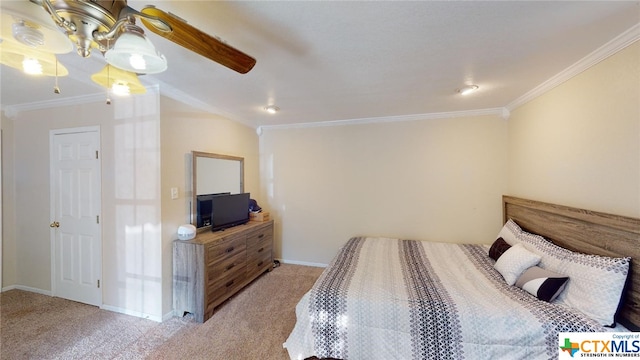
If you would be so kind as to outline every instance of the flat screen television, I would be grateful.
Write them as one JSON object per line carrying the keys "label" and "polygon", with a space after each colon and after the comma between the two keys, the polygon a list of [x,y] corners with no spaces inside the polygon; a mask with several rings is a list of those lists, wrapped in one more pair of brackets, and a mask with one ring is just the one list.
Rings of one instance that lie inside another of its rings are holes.
{"label": "flat screen television", "polygon": [[211,199],[211,223],[212,231],[216,231],[223,230],[227,228],[247,223],[249,220],[249,205],[250,193],[240,193],[242,194],[237,194],[213,196]]}
{"label": "flat screen television", "polygon": [[225,195],[230,195],[230,191],[225,193],[205,194],[196,196],[196,227],[200,228],[201,227],[211,226],[212,208],[212,198],[216,196]]}

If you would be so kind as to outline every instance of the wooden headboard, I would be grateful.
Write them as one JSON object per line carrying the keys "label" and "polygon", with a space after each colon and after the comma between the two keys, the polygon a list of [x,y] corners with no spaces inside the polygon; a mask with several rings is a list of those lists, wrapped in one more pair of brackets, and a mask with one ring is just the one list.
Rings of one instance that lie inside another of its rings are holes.
{"label": "wooden headboard", "polygon": [[637,331],[640,326],[640,219],[603,213],[508,196],[503,196],[503,220],[512,219],[526,231],[541,235],[559,246],[575,251],[583,253],[617,257],[627,256],[632,258],[630,275],[624,295],[622,306],[619,315],[619,322],[631,329]]}

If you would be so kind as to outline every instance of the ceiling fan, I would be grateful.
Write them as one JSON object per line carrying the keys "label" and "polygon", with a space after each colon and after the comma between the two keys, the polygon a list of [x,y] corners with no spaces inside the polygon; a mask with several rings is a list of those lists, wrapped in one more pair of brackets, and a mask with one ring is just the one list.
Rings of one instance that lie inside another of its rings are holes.
{"label": "ceiling fan", "polygon": [[178,17],[150,5],[138,11],[128,6],[125,0],[22,0],[0,2],[2,20],[0,24],[0,63],[16,68],[33,75],[56,76],[54,93],[60,94],[57,78],[68,74],[67,69],[59,63],[54,54],[68,53],[75,47],[80,56],[89,57],[94,49],[100,51],[108,63],[103,70],[91,76],[93,81],[118,95],[139,94],[147,91],[138,80],[137,75],[163,72],[167,67],[167,59],[157,51],[140,26],[135,23],[139,19],[147,29],[183,47],[242,74],[246,73],[254,67],[256,60],[248,55],[190,25]]}
{"label": "ceiling fan", "polygon": [[[41,6],[48,12],[55,23],[68,37],[75,44],[78,54],[87,58],[93,49],[97,49],[103,53],[110,64],[120,68],[138,73],[149,73],[163,71],[166,67],[166,60],[162,61],[163,56],[158,54],[144,35],[144,31],[135,23],[138,18],[147,29],[183,47],[242,74],[246,73],[252,69],[256,62],[254,58],[242,52],[190,25],[178,17],[150,5],[138,11],[128,6],[126,0],[92,0],[88,1],[68,0],[29,0],[33,3]],[[149,69],[144,68],[146,62]]]}

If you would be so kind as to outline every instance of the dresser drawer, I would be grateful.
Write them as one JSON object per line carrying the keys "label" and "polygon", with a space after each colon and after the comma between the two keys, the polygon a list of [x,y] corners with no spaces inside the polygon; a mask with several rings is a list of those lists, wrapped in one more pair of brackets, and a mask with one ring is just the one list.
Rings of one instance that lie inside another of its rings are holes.
{"label": "dresser drawer", "polygon": [[260,244],[271,243],[272,241],[273,228],[272,224],[267,226],[264,226],[260,228],[249,233],[247,237],[247,247],[249,248],[255,246],[260,246]]}
{"label": "dresser drawer", "polygon": [[270,241],[265,243],[260,243],[251,247],[247,248],[247,261],[254,261],[252,260],[263,258],[265,254],[269,254],[271,257],[272,249],[272,242]]}
{"label": "dresser drawer", "polygon": [[250,256],[247,262],[247,273],[249,277],[256,274],[260,274],[269,269],[273,266],[273,262],[271,246],[260,252],[257,252]]}
{"label": "dresser drawer", "polygon": [[207,269],[207,286],[215,286],[215,283],[233,277],[237,274],[244,272],[246,267],[246,252],[239,252],[228,258],[225,258],[208,266]]}
{"label": "dresser drawer", "polygon": [[247,251],[249,258],[253,253],[257,252],[261,252],[260,248],[261,249],[271,248],[273,243],[273,239],[271,235],[269,235],[258,239],[250,245],[248,243],[247,247]]}
{"label": "dresser drawer", "polygon": [[225,299],[229,297],[240,289],[245,285],[246,275],[246,264],[240,268],[243,270],[227,274],[227,276],[215,280],[207,289],[207,308],[218,305]]}
{"label": "dresser drawer", "polygon": [[246,237],[240,234],[222,238],[214,243],[209,244],[206,251],[207,255],[207,265],[211,265],[234,256],[241,253],[244,253],[246,249]]}

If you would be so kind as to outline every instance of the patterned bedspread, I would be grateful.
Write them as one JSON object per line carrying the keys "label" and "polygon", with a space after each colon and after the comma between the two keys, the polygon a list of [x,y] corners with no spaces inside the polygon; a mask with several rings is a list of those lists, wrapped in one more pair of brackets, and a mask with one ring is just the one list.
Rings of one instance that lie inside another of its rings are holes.
{"label": "patterned bedspread", "polygon": [[285,345],[292,359],[304,359],[308,357],[350,359],[555,359],[558,354],[557,332],[584,331],[611,331],[578,312],[562,305],[543,302],[519,288],[507,285],[500,275],[493,267],[493,260],[487,256],[487,246],[479,245],[439,243],[384,238],[356,237],[346,243],[309,292],[301,299],[296,308],[297,322]]}

